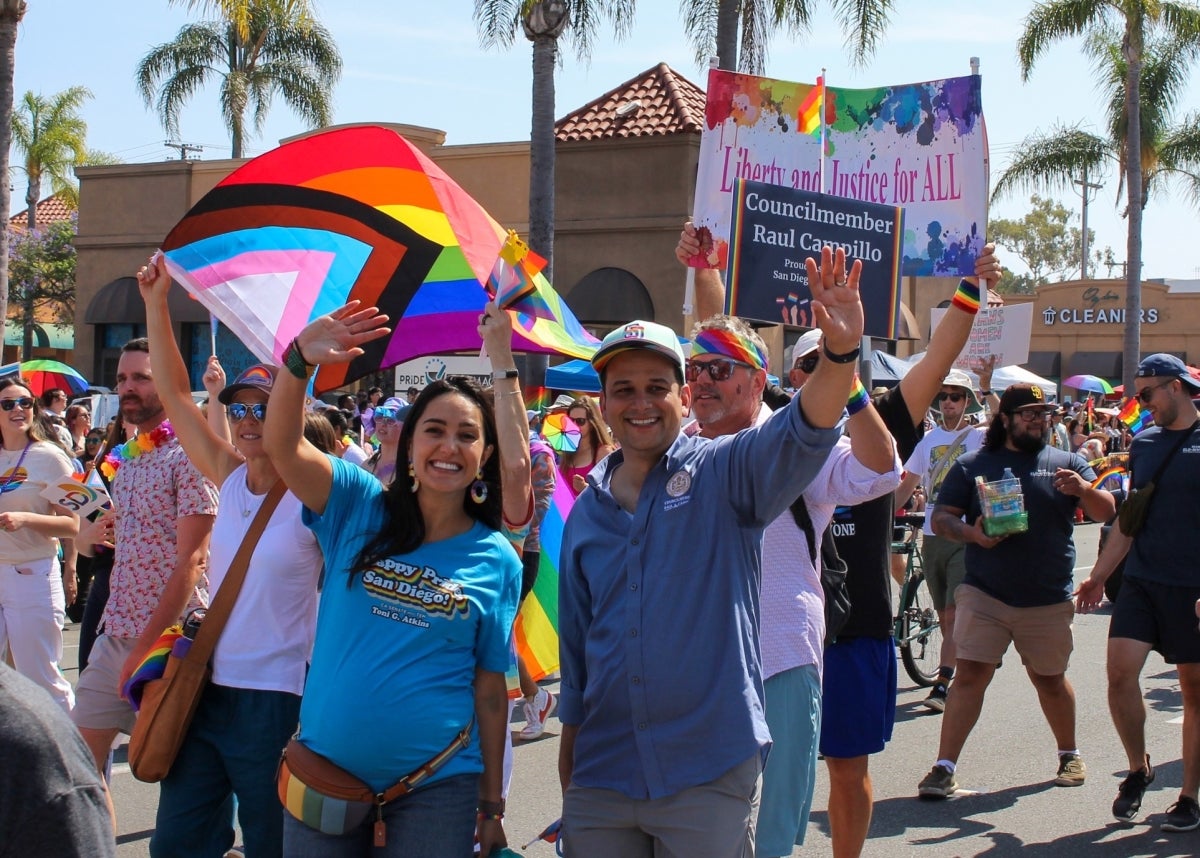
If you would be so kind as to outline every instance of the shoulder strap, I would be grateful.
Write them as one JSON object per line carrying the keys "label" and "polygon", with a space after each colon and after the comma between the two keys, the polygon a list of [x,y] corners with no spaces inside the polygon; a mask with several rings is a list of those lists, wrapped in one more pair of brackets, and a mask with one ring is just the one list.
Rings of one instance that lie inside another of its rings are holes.
{"label": "shoulder strap", "polygon": [[243,583],[251,556],[270,518],[286,490],[283,480],[278,480],[269,491],[254,518],[205,617],[198,633],[186,657],[191,660],[198,660],[202,663],[207,663],[232,610]]}
{"label": "shoulder strap", "polygon": [[811,561],[815,567],[817,563],[817,553],[815,545],[815,531],[803,495],[799,495],[790,507],[791,512],[796,524],[804,533],[808,544]]}
{"label": "shoulder strap", "polygon": [[1183,445],[1194,433],[1198,425],[1200,425],[1200,420],[1197,420],[1181,437],[1172,448],[1168,455],[1164,459],[1150,482],[1157,484],[1165,472],[1168,465]]}
{"label": "shoulder strap", "polygon": [[931,490],[933,486],[938,484],[948,468],[953,462],[953,452],[975,427],[969,426],[954,438],[936,464],[931,470],[927,490]]}

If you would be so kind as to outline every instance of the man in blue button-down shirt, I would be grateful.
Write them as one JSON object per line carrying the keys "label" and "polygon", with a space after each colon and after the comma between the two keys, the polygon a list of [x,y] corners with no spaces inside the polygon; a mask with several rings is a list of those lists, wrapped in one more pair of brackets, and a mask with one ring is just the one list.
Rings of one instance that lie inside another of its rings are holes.
{"label": "man in blue button-down shirt", "polygon": [[714,441],[683,436],[680,429],[692,395],[683,381],[684,358],[672,331],[650,322],[633,322],[607,336],[592,361],[602,380],[601,407],[622,449],[594,468],[565,528],[561,558],[560,629],[562,663],[560,776],[564,790],[563,840],[568,856],[753,856],[759,778],[770,739],[764,718],[758,627],[762,531],[805,489],[837,439],[842,410],[851,389],[864,319],[858,292],[859,262],[847,272],[844,254],[826,249],[819,264],[806,260],[816,322],[824,332],[824,359],[795,402],[762,424]]}

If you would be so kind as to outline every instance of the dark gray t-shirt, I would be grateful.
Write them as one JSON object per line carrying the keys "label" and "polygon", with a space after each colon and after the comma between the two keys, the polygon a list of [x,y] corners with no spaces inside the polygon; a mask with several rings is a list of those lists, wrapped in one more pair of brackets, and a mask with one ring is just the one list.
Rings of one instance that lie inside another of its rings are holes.
{"label": "dark gray t-shirt", "polygon": [[967,522],[974,522],[981,514],[979,496],[974,484],[978,475],[988,482],[1002,479],[1006,467],[1021,481],[1029,523],[1029,531],[1008,536],[990,550],[968,543],[965,554],[966,574],[964,582],[1013,607],[1031,607],[1058,604],[1071,598],[1076,551],[1073,541],[1074,511],[1079,499],[1060,492],[1052,486],[1056,468],[1068,468],[1080,474],[1090,483],[1096,478],[1093,470],[1079,454],[1048,447],[1036,454],[1001,449],[994,451],[982,449],[964,455],[949,470],[938,497],[938,504],[965,510]]}
{"label": "dark gray t-shirt", "polygon": [[0,661],[0,858],[27,858],[116,858],[116,845],[102,785],[90,752],[72,723],[47,692]]}
{"label": "dark gray t-shirt", "polygon": [[1200,530],[1200,428],[1169,431],[1154,427],[1138,435],[1131,446],[1132,488],[1141,489],[1153,479],[1164,459],[1185,434],[1191,434],[1171,460],[1156,486],[1148,515],[1127,556],[1124,575],[1167,585],[1192,587],[1200,585],[1200,562],[1196,558],[1196,540]]}

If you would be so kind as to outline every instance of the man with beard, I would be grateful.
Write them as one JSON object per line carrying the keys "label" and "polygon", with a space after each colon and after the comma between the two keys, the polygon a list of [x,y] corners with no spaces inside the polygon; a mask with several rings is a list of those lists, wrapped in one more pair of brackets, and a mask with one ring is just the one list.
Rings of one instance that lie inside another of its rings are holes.
{"label": "man with beard", "polygon": [[[966,576],[958,590],[955,632],[957,651],[955,690],[946,701],[936,764],[918,786],[921,797],[945,798],[956,791],[955,766],[967,737],[979,717],[985,691],[1011,642],[1020,655],[1058,746],[1055,786],[1082,786],[1087,773],[1075,741],[1075,694],[1065,674],[1073,646],[1071,627],[1074,611],[1072,592],[1074,563],[1073,522],[1077,504],[1094,520],[1106,520],[1116,509],[1111,493],[1091,487],[1096,474],[1079,455],[1046,446],[1045,431],[1052,409],[1038,385],[1016,384],[1005,390],[980,450],[964,455],[951,466],[941,486],[931,518],[935,534],[965,545]],[[1008,470],[1020,481],[1029,522],[1027,531],[995,538],[985,533],[977,481],[994,482],[1005,478]]]}
{"label": "man with beard", "polygon": [[197,593],[217,505],[217,488],[192,465],[168,424],[152,378],[148,341],[142,337],[124,344],[118,366],[117,388],[124,425],[136,428],[139,437],[116,449],[106,460],[115,510],[82,527],[77,542],[81,549],[100,543],[116,548],[109,597],[87,668],[80,674],[72,717],[94,757],[99,770],[103,772],[109,749],[118,733],[131,733],[136,716],[130,704],[121,697],[121,689],[163,630],[180,620],[186,610],[201,605]]}

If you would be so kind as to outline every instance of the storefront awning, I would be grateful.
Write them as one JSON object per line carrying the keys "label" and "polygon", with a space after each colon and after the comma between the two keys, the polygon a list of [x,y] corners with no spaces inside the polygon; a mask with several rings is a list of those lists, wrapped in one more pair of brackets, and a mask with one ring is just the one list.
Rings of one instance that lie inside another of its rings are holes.
{"label": "storefront awning", "polygon": [[[34,323],[32,345],[36,348],[47,348],[69,350],[74,349],[74,327],[61,328],[51,323],[39,324]],[[23,346],[24,328],[10,319],[5,327],[4,346]]]}
{"label": "storefront awning", "polygon": [[1030,351],[1028,360],[1022,365],[1027,369],[1036,374],[1046,378],[1061,378],[1061,352],[1055,351]]}
{"label": "storefront awning", "polygon": [[1064,375],[1068,377],[1079,374],[1088,374],[1107,379],[1120,379],[1123,361],[1121,352],[1096,352],[1082,351],[1074,353],[1068,360]]}
{"label": "storefront awning", "polygon": [[[113,280],[100,289],[90,302],[84,314],[84,322],[91,324],[144,324],[146,320],[145,306],[134,277],[128,276]],[[172,320],[177,323],[208,323],[209,317],[207,309],[197,301],[193,300],[183,288],[173,282],[167,298]]]}
{"label": "storefront awning", "polygon": [[566,302],[574,314],[582,323],[605,325],[621,324],[630,318],[653,319],[654,315],[653,305],[648,292],[640,279],[624,269],[607,267],[594,270],[582,278],[572,289],[566,297]]}

